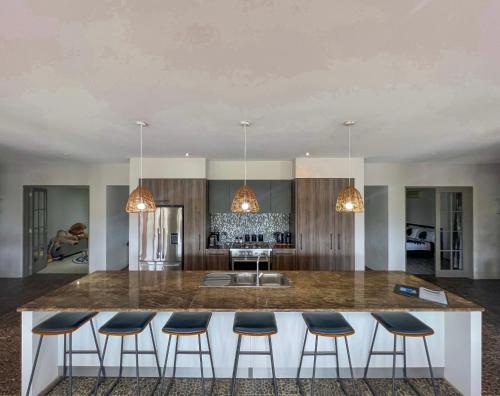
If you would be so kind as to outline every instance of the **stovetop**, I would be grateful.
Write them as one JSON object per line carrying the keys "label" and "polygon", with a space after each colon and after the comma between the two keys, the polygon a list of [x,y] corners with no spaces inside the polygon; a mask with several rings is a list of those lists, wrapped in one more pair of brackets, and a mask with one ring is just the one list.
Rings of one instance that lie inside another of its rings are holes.
{"label": "stovetop", "polygon": [[272,244],[268,242],[249,242],[245,243],[237,242],[231,242],[229,248],[232,249],[247,250],[252,249],[250,250],[267,249],[272,249]]}

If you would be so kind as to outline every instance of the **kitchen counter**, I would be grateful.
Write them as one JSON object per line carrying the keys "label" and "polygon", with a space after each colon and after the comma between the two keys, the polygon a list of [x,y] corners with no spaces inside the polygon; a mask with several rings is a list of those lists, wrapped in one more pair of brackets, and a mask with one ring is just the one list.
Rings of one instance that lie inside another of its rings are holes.
{"label": "kitchen counter", "polygon": [[[448,293],[449,305],[441,305],[393,293],[394,283],[400,283],[439,289],[434,285],[402,272],[319,272],[285,271],[291,283],[290,287],[273,288],[199,287],[204,272],[120,272],[95,272],[45,295],[19,308],[22,313],[22,392],[25,393],[39,337],[31,331],[34,326],[60,311],[96,311],[95,326],[100,327],[118,311],[150,311],[158,313],[151,323],[162,362],[167,346],[167,337],[160,331],[173,311],[213,311],[209,331],[215,369],[218,378],[231,378],[237,339],[232,330],[234,311],[275,311],[278,333],[272,337],[276,374],[280,378],[291,378],[295,377],[304,337],[305,326],[301,313],[305,311],[341,311],[356,332],[348,339],[355,376],[362,377],[375,324],[371,312],[390,311],[409,311],[434,329],[435,334],[427,338],[435,376],[445,378],[465,396],[481,394],[481,324],[483,308],[452,293]],[[40,356],[45,374],[34,376],[32,394],[38,394],[59,378],[62,368],[63,343],[59,337],[46,337]],[[408,372],[409,377],[428,376],[427,363],[420,339],[409,337],[406,344]],[[73,360],[73,375],[97,373],[98,359],[83,355],[74,355]],[[197,356],[179,356],[177,374],[182,377],[199,376],[199,361]],[[370,374],[387,378],[392,376],[392,357],[378,357],[373,359]],[[94,339],[89,326],[83,326],[73,339],[75,349],[94,349]],[[119,359],[120,343],[111,339],[106,356],[106,368],[116,375]],[[254,378],[269,378],[271,374],[267,358],[252,361]],[[155,362],[153,356],[140,356],[141,376],[157,376]],[[331,377],[335,372],[332,359],[319,359],[317,367],[322,376]],[[388,349],[393,346],[393,337],[386,331],[380,330],[377,336],[377,346]],[[197,350],[197,337],[183,337],[181,346],[187,350]],[[135,376],[135,360],[124,359],[124,376]],[[257,350],[266,350],[265,337],[254,337],[252,347]],[[342,376],[350,376],[345,355],[340,354],[339,363]],[[319,346],[321,350],[331,349],[331,340],[320,336]],[[139,336],[139,344],[150,345],[149,333],[145,332]],[[311,372],[313,359],[304,359],[303,365],[305,372]],[[314,337],[308,337],[306,350],[314,349]],[[238,376],[248,376],[247,366],[241,366]],[[98,334],[99,344],[103,345],[103,337]]]}
{"label": "kitchen counter", "polygon": [[396,283],[439,289],[434,285],[404,272],[335,272],[285,271],[289,278],[291,286],[286,288],[200,288],[200,282],[205,272],[178,271],[164,272],[137,272],[120,271],[116,272],[95,272],[45,295],[19,308],[18,311],[161,311],[169,312],[176,311],[276,311],[289,312],[312,311],[370,312],[393,311],[483,311],[482,307],[451,293],[447,293],[449,305],[442,305],[393,293],[393,288]]}

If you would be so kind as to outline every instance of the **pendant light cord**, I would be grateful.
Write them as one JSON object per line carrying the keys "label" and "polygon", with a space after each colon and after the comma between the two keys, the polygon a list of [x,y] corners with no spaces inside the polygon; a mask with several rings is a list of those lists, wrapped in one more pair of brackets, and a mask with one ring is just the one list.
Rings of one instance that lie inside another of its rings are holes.
{"label": "pendant light cord", "polygon": [[244,184],[246,187],[247,177],[247,130],[246,125],[243,125],[244,129]]}
{"label": "pendant light cord", "polygon": [[349,183],[349,187],[351,183],[351,128],[349,125],[348,130],[348,148],[349,154],[348,167]]}
{"label": "pendant light cord", "polygon": [[[141,122],[140,127],[140,177],[139,186],[142,187],[143,168],[143,126]],[[142,199],[142,194],[141,197]]]}

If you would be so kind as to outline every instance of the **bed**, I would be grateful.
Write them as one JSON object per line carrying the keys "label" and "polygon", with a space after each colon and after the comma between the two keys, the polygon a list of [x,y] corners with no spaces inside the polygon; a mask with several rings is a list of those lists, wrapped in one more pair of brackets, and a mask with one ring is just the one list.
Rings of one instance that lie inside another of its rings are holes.
{"label": "bed", "polygon": [[434,256],[435,246],[435,227],[421,224],[407,223],[406,226],[406,250],[409,255],[432,257]]}

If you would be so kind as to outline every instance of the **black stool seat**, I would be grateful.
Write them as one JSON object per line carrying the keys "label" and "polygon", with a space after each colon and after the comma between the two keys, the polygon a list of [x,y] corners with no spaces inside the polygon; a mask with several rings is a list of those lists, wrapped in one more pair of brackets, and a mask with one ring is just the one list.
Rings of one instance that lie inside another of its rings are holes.
{"label": "black stool seat", "polygon": [[145,329],[155,316],[157,313],[143,312],[122,312],[115,315],[102,326],[99,330],[100,333],[108,335],[114,335],[119,336],[132,335],[140,333]]}
{"label": "black stool seat", "polygon": [[429,336],[434,334],[434,330],[408,312],[385,312],[383,313],[372,313],[372,316],[388,331],[393,334],[403,336],[416,337]]}
{"label": "black stool seat", "polygon": [[275,334],[277,333],[277,326],[275,316],[273,312],[236,312],[233,325],[233,330],[236,334],[255,336],[265,336]]}
{"label": "black stool seat", "polygon": [[211,312],[181,312],[177,313],[173,313],[170,317],[165,325],[161,330],[165,333],[175,335],[194,335],[201,334],[206,332],[211,318]]}
{"label": "black stool seat", "polygon": [[303,313],[302,315],[309,331],[313,334],[322,336],[341,337],[354,334],[356,332],[345,319],[342,314],[333,312],[323,313]]}
{"label": "black stool seat", "polygon": [[39,335],[59,335],[71,333],[77,330],[97,314],[98,313],[80,312],[63,312],[55,315],[41,323],[32,329],[32,332]]}

